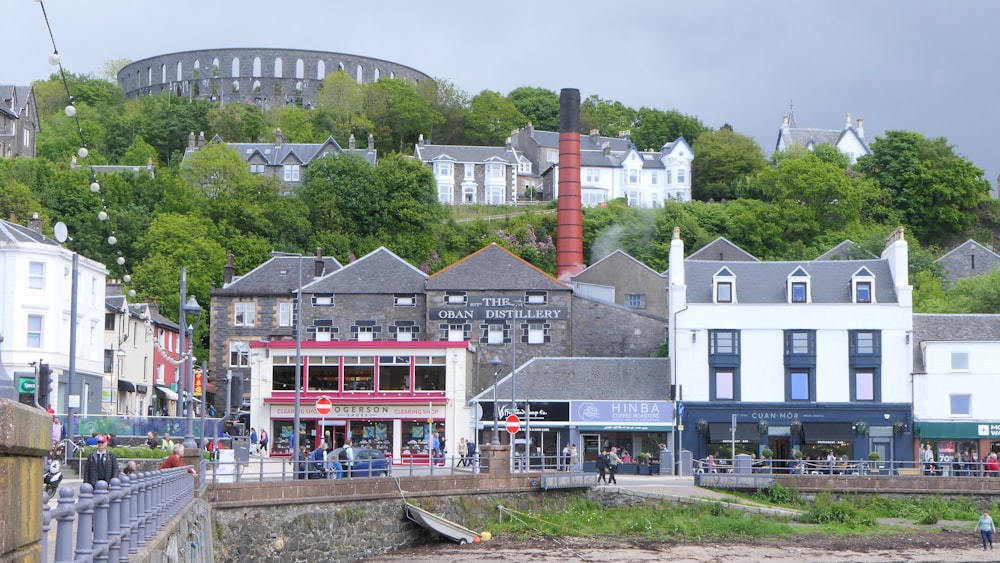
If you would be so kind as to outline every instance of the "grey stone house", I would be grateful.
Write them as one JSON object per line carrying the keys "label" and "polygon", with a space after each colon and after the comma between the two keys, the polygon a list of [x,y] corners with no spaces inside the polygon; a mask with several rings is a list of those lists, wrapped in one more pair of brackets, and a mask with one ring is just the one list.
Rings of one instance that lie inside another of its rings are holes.
{"label": "grey stone house", "polygon": [[40,129],[40,124],[32,86],[4,85],[0,84],[0,157],[26,157],[33,158],[36,153],[36,136]]}
{"label": "grey stone house", "polygon": [[638,312],[643,312],[660,317],[665,322],[667,315],[667,303],[666,278],[621,250],[616,250],[588,267],[572,278],[572,284],[576,295],[616,304]]}
{"label": "grey stone house", "polygon": [[437,188],[439,202],[446,205],[483,203],[496,205],[507,204],[516,204],[518,199],[530,185],[533,191],[537,184],[531,180],[531,162],[512,148],[510,141],[503,147],[449,145],[435,145],[425,142],[422,133],[414,149],[414,157],[432,168]]}
{"label": "grey stone house", "polygon": [[934,261],[941,266],[949,286],[954,285],[960,279],[973,277],[988,273],[1000,263],[1000,255],[990,248],[980,243],[970,239]]}

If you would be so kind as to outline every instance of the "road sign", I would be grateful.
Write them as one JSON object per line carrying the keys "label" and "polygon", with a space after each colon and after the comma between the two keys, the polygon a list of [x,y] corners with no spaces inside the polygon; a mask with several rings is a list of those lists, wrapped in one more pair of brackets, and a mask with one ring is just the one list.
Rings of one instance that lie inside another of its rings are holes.
{"label": "road sign", "polygon": [[680,403],[678,405],[678,415],[679,417],[683,417],[685,412],[684,404]]}
{"label": "road sign", "polygon": [[324,416],[330,413],[332,408],[332,403],[330,399],[325,397],[322,397],[316,400],[315,407],[318,413],[322,416]]}
{"label": "road sign", "polygon": [[521,425],[519,417],[515,414],[509,414],[506,419],[506,428],[509,433],[513,435],[520,431]]}

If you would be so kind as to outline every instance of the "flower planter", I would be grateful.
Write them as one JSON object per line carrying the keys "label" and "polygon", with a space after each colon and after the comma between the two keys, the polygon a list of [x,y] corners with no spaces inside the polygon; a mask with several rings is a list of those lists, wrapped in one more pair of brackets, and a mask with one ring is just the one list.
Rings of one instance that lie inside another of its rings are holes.
{"label": "flower planter", "polygon": [[654,462],[650,464],[650,473],[653,475],[659,475],[660,473],[660,463],[658,462]]}
{"label": "flower planter", "polygon": [[639,468],[639,475],[650,475],[651,473],[651,469],[650,465],[646,464],[642,464],[644,465],[639,465],[638,470]]}
{"label": "flower planter", "polygon": [[619,463],[618,470],[617,474],[624,475],[634,475],[638,474],[638,465],[634,463]]}

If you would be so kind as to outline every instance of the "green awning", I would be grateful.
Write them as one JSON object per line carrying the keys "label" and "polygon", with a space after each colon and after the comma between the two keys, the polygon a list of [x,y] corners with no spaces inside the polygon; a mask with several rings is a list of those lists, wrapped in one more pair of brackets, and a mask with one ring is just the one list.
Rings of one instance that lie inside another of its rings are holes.
{"label": "green awning", "polygon": [[930,422],[914,421],[914,435],[921,439],[1000,439],[1000,423],[992,422]]}

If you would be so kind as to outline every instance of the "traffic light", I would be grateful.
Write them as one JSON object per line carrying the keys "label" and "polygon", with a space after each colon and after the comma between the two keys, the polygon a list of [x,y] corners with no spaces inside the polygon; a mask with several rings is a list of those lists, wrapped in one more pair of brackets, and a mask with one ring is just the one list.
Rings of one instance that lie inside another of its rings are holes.
{"label": "traffic light", "polygon": [[38,403],[42,408],[47,408],[49,403],[49,399],[51,380],[51,374],[50,365],[43,363],[39,363],[38,380],[36,384]]}

